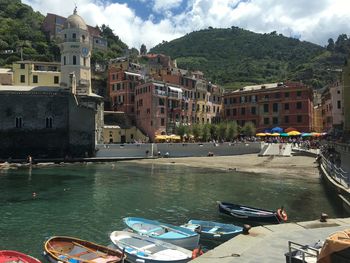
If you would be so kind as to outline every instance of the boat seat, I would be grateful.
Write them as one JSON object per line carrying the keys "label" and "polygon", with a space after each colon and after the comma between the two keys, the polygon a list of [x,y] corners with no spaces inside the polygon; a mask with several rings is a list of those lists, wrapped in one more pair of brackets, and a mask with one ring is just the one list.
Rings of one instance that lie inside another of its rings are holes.
{"label": "boat seat", "polygon": [[216,226],[211,229],[206,232],[210,233],[214,233],[221,227]]}
{"label": "boat seat", "polygon": [[155,246],[155,244],[150,244],[148,245],[147,245],[143,247],[142,247],[139,249],[146,250]]}

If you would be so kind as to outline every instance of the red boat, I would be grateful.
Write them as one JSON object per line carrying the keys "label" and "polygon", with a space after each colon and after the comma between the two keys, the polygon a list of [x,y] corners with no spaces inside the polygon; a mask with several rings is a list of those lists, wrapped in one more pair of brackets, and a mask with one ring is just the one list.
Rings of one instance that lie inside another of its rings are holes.
{"label": "red boat", "polygon": [[0,263],[15,263],[13,262],[20,263],[40,263],[42,262],[33,257],[20,252],[9,250],[0,250]]}

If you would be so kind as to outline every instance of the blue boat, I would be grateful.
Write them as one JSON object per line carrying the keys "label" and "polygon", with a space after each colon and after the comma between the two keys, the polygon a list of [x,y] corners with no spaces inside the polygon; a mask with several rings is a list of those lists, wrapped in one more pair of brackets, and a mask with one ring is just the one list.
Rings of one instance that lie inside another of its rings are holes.
{"label": "blue boat", "polygon": [[123,220],[127,227],[137,234],[151,237],[188,249],[193,249],[197,247],[199,242],[199,235],[193,231],[186,228],[181,227],[163,223],[155,220],[151,220],[142,218],[132,217],[128,217],[123,219]]}
{"label": "blue boat", "polygon": [[203,239],[221,241],[226,241],[243,232],[243,228],[242,227],[231,224],[227,224],[210,221],[198,220],[191,220],[185,224],[181,226],[187,228],[200,234],[200,237]]}

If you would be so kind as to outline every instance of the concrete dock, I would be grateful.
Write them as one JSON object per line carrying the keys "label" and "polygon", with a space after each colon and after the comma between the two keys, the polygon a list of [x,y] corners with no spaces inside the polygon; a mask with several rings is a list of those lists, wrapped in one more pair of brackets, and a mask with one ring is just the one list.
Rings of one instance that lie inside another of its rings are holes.
{"label": "concrete dock", "polygon": [[331,234],[335,232],[350,228],[350,218],[339,218],[337,219],[328,219],[327,222],[320,222],[320,220],[294,223],[289,223],[274,225],[269,225],[254,227],[250,230],[248,235],[239,235],[197,258],[191,261],[191,263],[230,263],[241,262],[257,263],[261,262],[276,263],[286,262],[285,253],[288,252],[288,240],[305,245],[313,244],[320,240],[325,240]]}

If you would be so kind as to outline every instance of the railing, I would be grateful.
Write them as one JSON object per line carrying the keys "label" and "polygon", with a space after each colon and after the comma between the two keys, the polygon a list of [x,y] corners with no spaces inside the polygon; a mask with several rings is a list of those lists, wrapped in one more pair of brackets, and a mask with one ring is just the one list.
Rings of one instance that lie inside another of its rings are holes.
{"label": "railing", "polygon": [[[310,258],[312,258],[317,259],[319,255],[319,249],[306,245],[302,245],[298,243],[290,241],[288,241],[289,252],[286,255],[287,259],[289,263],[296,262],[302,262],[306,263],[309,262]],[[308,257],[308,259],[305,258]]]}
{"label": "railing", "polygon": [[321,162],[324,168],[328,174],[330,176],[338,183],[348,188],[349,188],[350,184],[349,176],[348,173],[329,160],[322,154],[321,155]]}

